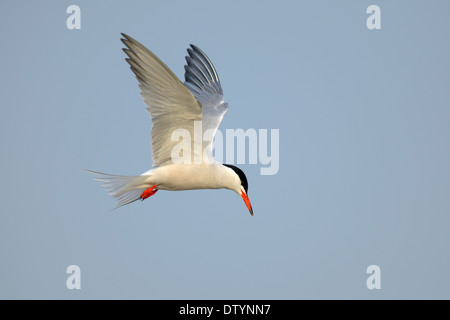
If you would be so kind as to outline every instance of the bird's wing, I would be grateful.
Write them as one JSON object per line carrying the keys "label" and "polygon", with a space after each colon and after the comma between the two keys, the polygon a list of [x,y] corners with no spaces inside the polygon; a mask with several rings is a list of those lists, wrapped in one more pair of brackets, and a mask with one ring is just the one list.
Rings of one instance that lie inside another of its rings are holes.
{"label": "bird's wing", "polygon": [[[147,106],[147,111],[150,113],[153,125],[151,132],[151,138],[153,165],[156,166],[172,163],[172,151],[180,141],[172,141],[172,133],[178,129],[183,129],[188,131],[192,139],[194,135],[194,121],[202,121],[202,107],[190,91],[159,58],[137,41],[127,35],[122,33],[123,37],[122,41],[127,48],[122,49],[130,57],[126,59],[135,75],[138,80],[142,96]],[[203,150],[194,147],[191,150],[191,157],[193,162],[194,152],[201,152],[203,157]]]}
{"label": "bird's wing", "polygon": [[212,160],[212,153],[213,139],[228,107],[224,100],[223,92],[218,75],[213,65],[204,52],[197,47],[191,44],[191,48],[187,49],[189,56],[186,56],[187,65],[185,67],[185,85],[190,91],[201,105],[203,118],[202,122],[203,136],[203,146],[208,157]]}

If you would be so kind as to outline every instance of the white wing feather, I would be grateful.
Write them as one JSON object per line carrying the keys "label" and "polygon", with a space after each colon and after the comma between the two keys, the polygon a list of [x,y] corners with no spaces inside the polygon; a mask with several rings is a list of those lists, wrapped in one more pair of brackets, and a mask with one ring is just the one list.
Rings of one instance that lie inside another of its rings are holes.
{"label": "white wing feather", "polygon": [[[193,133],[194,121],[202,121],[202,110],[200,105],[191,93],[164,63],[155,55],[141,44],[127,35],[123,34],[122,42],[128,47],[123,49],[129,58],[127,60],[136,76],[138,80],[142,96],[147,106],[147,111],[151,114],[152,123],[151,138],[153,165],[158,166],[172,163],[171,153],[173,149],[180,141],[171,141],[172,133],[177,129],[184,129],[188,130],[193,138]],[[192,148],[192,153],[196,148]]]}
{"label": "white wing feather", "polygon": [[[159,58],[137,41],[124,33],[122,41],[127,47],[122,50],[130,57],[126,59],[139,82],[140,89],[153,123],[151,137],[153,165],[158,166],[172,163],[172,150],[180,141],[172,141],[172,133],[177,129],[184,129],[189,132],[192,140],[194,140],[194,121],[202,121],[202,132],[207,141],[198,141],[203,145],[199,148],[194,145],[197,141],[191,144],[191,160],[193,164],[195,159],[212,160],[212,141],[219,125],[228,108],[223,97],[223,93],[217,73],[210,60],[200,49],[193,45],[188,49],[188,53],[184,85]],[[205,149],[207,158],[202,157]],[[197,154],[200,150],[203,154]]]}

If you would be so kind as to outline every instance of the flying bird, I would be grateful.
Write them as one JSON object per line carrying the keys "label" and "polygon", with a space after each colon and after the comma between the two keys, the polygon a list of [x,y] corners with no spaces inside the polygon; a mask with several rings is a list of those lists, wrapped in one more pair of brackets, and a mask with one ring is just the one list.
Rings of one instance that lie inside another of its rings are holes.
{"label": "flying bird", "polygon": [[[118,201],[116,208],[123,206],[138,200],[143,200],[152,196],[159,190],[175,191],[201,189],[228,189],[237,193],[244,201],[251,215],[253,211],[248,195],[248,181],[243,171],[235,166],[216,162],[212,156],[213,138],[229,106],[224,100],[223,91],[215,68],[204,52],[194,45],[187,49],[185,72],[185,83],[181,82],[171,70],[154,54],[140,43],[122,32],[122,41],[126,47],[122,49],[128,57],[126,60],[137,78],[141,94],[152,120],[151,141],[153,168],[138,176],[130,176],[114,175],[86,170],[97,175],[96,180],[103,182],[103,187]],[[184,133],[183,137],[189,137],[188,148],[181,148],[179,139],[173,139],[174,132]],[[200,123],[202,139],[194,138],[199,130]]]}

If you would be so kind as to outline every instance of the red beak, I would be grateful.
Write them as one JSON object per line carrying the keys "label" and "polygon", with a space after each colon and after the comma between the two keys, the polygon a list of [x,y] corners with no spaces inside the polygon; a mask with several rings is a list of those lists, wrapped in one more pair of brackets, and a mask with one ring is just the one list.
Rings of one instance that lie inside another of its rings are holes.
{"label": "red beak", "polygon": [[241,195],[251,215],[253,216],[253,211],[249,198],[245,193],[246,192],[241,192]]}

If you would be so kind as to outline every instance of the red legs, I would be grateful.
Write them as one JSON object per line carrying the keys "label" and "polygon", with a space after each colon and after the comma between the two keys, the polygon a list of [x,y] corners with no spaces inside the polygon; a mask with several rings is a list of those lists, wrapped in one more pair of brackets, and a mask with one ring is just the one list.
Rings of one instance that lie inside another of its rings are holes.
{"label": "red legs", "polygon": [[158,190],[156,187],[156,185],[153,185],[153,186],[147,189],[140,195],[141,201],[146,199],[155,194]]}

